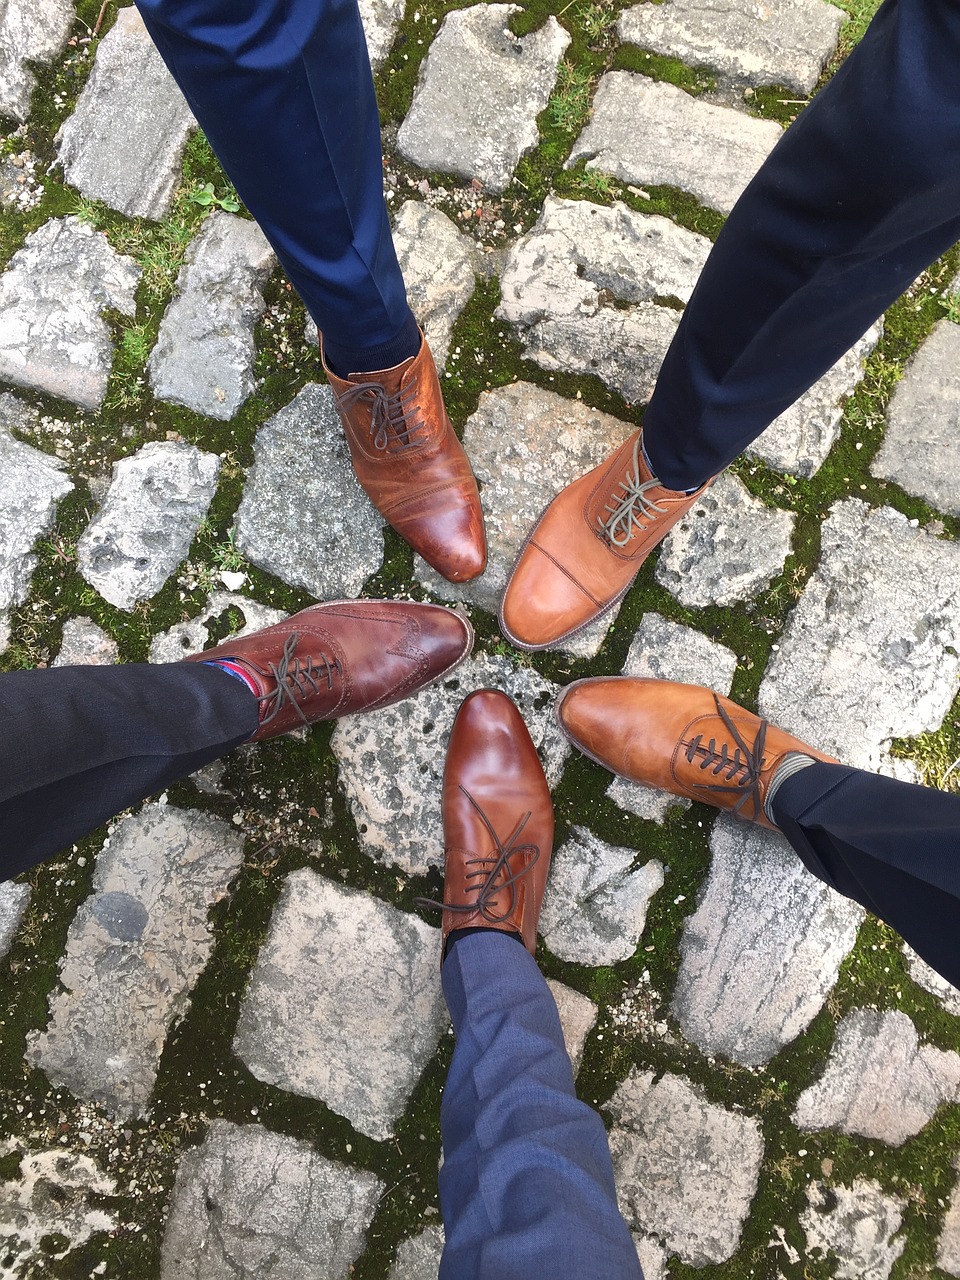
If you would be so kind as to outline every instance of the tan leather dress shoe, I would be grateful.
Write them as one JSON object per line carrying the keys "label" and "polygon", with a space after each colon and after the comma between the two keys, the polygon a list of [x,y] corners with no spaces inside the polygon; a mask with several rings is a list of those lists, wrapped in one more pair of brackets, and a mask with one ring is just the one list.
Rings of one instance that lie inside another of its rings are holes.
{"label": "tan leather dress shoe", "polygon": [[470,464],[446,414],[434,361],[425,337],[418,355],[388,370],[352,374],[344,381],[325,367],[358,479],[374,506],[397,532],[440,574],[452,582],[466,582],[482,573],[487,559],[483,517],[476,483]]}
{"label": "tan leather dress shoe", "polygon": [[275,625],[245,637],[232,639],[184,660],[192,663],[227,659],[240,668],[255,686],[260,707],[260,726],[251,741],[270,738],[322,720],[383,707],[411,695],[462,662],[472,650],[473,632],[470,623],[455,611],[438,606],[389,601],[334,601],[305,609]]}
{"label": "tan leather dress shoe", "polygon": [[625,595],[646,557],[706,489],[712,479],[691,495],[663,488],[644,462],[638,430],[601,465],[566,487],[550,504],[528,538],[511,573],[501,605],[500,628],[513,645],[526,650],[543,649],[569,639],[617,603]]}
{"label": "tan leather dress shoe", "polygon": [[557,701],[557,715],[562,728],[581,751],[606,768],[633,781],[711,805],[768,828],[777,829],[764,815],[763,807],[773,774],[788,753],[797,752],[831,764],[838,761],[722,696],[702,687],[655,679],[612,677],[575,681],[564,690]]}
{"label": "tan leather dress shoe", "polygon": [[444,775],[442,805],[445,846],[443,941],[453,930],[480,926],[520,934],[529,952],[535,953],[537,928],[551,858],[554,826],[553,805],[539,758],[517,706],[503,692],[482,689],[468,696],[460,708],[450,737]]}

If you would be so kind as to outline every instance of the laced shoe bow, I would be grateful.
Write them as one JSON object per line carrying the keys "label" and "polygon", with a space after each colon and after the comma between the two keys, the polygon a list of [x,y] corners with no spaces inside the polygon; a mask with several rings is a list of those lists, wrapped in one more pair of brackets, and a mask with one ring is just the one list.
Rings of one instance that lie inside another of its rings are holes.
{"label": "laced shoe bow", "polygon": [[753,802],[753,813],[745,815],[752,818],[762,811],[761,776],[766,764],[763,754],[769,722],[759,717],[757,731],[752,746],[748,743],[724,708],[716,694],[714,700],[718,716],[736,744],[731,754],[730,742],[722,741],[718,750],[716,739],[712,737],[704,746],[704,734],[697,734],[687,742],[680,741],[687,762],[716,777],[723,777],[727,781],[714,783],[704,782],[696,785],[710,792],[738,796],[730,811],[739,816],[749,801]]}
{"label": "laced shoe bow", "polygon": [[343,678],[343,669],[340,659],[336,657],[331,661],[324,653],[304,659],[294,656],[301,637],[300,632],[291,632],[287,638],[279,662],[267,664],[267,669],[273,678],[274,688],[257,698],[261,708],[260,723],[261,729],[275,719],[284,707],[290,706],[305,726],[314,723],[316,716],[307,716],[302,704],[310,698],[333,690],[335,677]]}
{"label": "laced shoe bow", "polygon": [[370,418],[369,431],[375,449],[381,452],[399,452],[423,443],[418,434],[428,427],[422,416],[418,400],[417,377],[413,375],[398,391],[391,393],[382,383],[366,382],[353,385],[337,395],[338,406],[345,414],[356,402],[369,401]]}
{"label": "laced shoe bow", "polygon": [[616,489],[604,509],[610,513],[608,519],[597,515],[597,521],[600,531],[614,546],[625,547],[633,535],[634,524],[641,529],[646,528],[645,519],[651,523],[659,516],[666,513],[667,508],[654,502],[650,496],[652,491],[659,490],[662,494],[663,488],[656,477],[644,482],[640,478],[640,459],[641,439],[638,434],[633,448],[632,467],[618,484],[619,497]]}
{"label": "laced shoe bow", "polygon": [[[518,906],[518,884],[533,869],[540,857],[540,848],[534,843],[520,844],[520,837],[532,815],[530,810],[524,814],[508,839],[502,843],[487,815],[469,792],[462,785],[457,788],[476,812],[493,842],[494,851],[486,857],[467,857],[464,864],[477,869],[466,872],[464,879],[475,882],[466,886],[466,892],[477,895],[475,901],[467,903],[447,903],[429,899],[415,899],[418,906],[466,915],[478,914],[491,925],[499,925],[510,919]],[[505,891],[510,895],[506,910],[496,910],[498,897]],[[519,859],[520,867],[511,866],[511,859]]]}

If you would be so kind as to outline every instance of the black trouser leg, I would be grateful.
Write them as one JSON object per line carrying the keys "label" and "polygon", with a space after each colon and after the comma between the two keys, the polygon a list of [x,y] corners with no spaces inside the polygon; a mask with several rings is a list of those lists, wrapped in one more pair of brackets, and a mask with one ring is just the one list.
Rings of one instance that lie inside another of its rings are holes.
{"label": "black trouser leg", "polygon": [[89,833],[109,817],[201,767],[249,738],[258,726],[258,704],[253,694],[240,682],[219,669],[201,664],[123,665],[112,667],[71,667],[0,674],[0,879],[8,879]]}
{"label": "black trouser leg", "polygon": [[644,421],[645,445],[656,475],[670,488],[690,488],[722,469],[847,351],[923,269],[960,239],[960,10],[954,0],[886,0],[857,49],[782,138],[738,201],[712,251],[664,363]]}
{"label": "black trouser leg", "polygon": [[776,823],[811,872],[891,925],[924,959],[952,983],[960,988],[960,796],[838,765],[817,763],[787,778],[775,794],[772,808]]}

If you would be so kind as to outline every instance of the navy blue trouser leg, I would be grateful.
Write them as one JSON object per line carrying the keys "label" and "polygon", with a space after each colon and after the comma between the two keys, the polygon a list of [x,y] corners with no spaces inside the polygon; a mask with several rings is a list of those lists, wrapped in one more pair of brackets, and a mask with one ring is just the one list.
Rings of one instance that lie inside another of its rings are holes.
{"label": "navy blue trouser leg", "polygon": [[834,764],[816,763],[787,778],[776,792],[772,805],[775,821],[809,870],[841,893],[857,901],[893,927],[935,969],[960,988],[960,796]]}
{"label": "navy blue trouser leg", "polygon": [[392,342],[409,323],[410,315],[384,202],[379,120],[367,50],[356,0],[137,0],[138,8],[155,43],[237,191],[275,249],[281,264],[323,333],[345,348],[371,348]]}
{"label": "navy blue trouser leg", "polygon": [[886,0],[857,49],[785,134],[732,210],[704,269],[664,363],[644,421],[645,445],[655,473],[670,488],[691,488],[723,468],[839,358],[928,265],[960,239],[960,5],[953,0]]}
{"label": "navy blue trouser leg", "polygon": [[123,809],[183,777],[247,740],[257,729],[260,714],[255,696],[239,681],[215,667],[192,663],[163,665],[126,664],[113,667],[75,667],[0,673],[0,880],[7,879],[63,849]]}
{"label": "navy blue trouser leg", "polygon": [[618,1209],[606,1133],[599,1115],[576,1097],[571,1066],[565,1050],[556,1005],[533,957],[513,938],[491,931],[464,936],[452,946],[442,968],[442,984],[458,1041],[444,1091],[441,1112],[444,1161],[440,1174],[440,1198],[446,1238],[439,1280],[599,1280],[643,1280],[635,1247]]}

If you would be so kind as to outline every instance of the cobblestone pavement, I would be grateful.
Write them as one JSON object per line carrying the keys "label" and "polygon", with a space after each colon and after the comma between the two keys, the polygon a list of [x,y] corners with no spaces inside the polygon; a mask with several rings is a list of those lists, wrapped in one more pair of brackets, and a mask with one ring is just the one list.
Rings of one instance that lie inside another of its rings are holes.
{"label": "cobblestone pavement", "polygon": [[960,997],[887,929],[807,875],[781,839],[617,779],[568,750],[549,714],[555,689],[576,677],[625,671],[704,683],[750,704],[851,763],[955,787],[960,746],[960,470],[960,299],[955,252],[933,267],[820,383],[771,427],[668,538],[616,615],[555,654],[519,655],[499,637],[493,615],[511,558],[542,505],[631,431],[721,219],[789,121],[857,39],[873,0],[678,0],[622,6],[615,0],[455,6],[443,0],[362,0],[383,110],[386,188],[411,297],[444,368],[445,391],[482,485],[491,563],[479,581],[455,589],[414,558],[370,507],[354,479],[303,310],[224,178],[131,8],[90,0],[8,0],[0,10],[0,399],[0,667],[169,660],[327,597],[388,594],[455,602],[473,617],[479,647],[455,677],[387,711],[235,752],[0,893],[0,1277],[432,1279],[443,1243],[436,1198],[439,1096],[453,1045],[436,978],[437,928],[413,903],[440,890],[438,788],[445,737],[462,695],[486,683],[507,689],[523,707],[555,793],[559,835],[539,958],[557,998],[581,1094],[607,1117],[621,1200],[648,1278],[960,1277]]}

